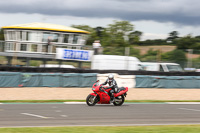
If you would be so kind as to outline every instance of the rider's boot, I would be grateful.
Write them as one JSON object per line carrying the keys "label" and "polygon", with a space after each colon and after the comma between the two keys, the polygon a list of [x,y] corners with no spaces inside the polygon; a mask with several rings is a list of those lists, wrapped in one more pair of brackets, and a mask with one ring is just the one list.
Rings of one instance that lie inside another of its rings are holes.
{"label": "rider's boot", "polygon": [[114,96],[114,94],[112,92],[110,99],[110,103],[113,103],[115,99]]}

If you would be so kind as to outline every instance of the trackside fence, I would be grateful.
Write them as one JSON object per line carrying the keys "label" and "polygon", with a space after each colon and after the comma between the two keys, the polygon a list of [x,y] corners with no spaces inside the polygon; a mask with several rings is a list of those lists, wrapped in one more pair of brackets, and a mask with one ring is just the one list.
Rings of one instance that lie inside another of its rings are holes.
{"label": "trackside fence", "polygon": [[1,72],[0,75],[0,87],[91,87],[93,84],[97,79],[97,74],[95,73],[86,73],[88,74],[80,73],[29,73],[11,72]]}
{"label": "trackside fence", "polygon": [[[92,87],[93,83],[98,79],[100,80],[100,83],[104,82],[107,78],[108,74],[86,73],[31,73],[11,72],[0,72],[0,87]],[[200,76],[167,76],[153,75],[155,76],[149,75],[124,75],[114,74],[119,87],[123,87],[121,86],[132,88],[189,88],[187,89],[196,88],[200,88]]]}

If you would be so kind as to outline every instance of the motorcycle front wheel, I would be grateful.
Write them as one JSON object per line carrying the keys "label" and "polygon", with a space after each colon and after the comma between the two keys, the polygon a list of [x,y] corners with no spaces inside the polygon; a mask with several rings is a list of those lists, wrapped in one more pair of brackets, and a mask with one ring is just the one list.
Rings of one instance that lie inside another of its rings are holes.
{"label": "motorcycle front wheel", "polygon": [[97,102],[97,97],[94,96],[89,94],[86,99],[86,102],[88,106],[94,106]]}
{"label": "motorcycle front wheel", "polygon": [[124,95],[120,95],[122,96],[115,97],[115,99],[113,103],[115,106],[120,106],[124,103],[125,97],[124,99]]}

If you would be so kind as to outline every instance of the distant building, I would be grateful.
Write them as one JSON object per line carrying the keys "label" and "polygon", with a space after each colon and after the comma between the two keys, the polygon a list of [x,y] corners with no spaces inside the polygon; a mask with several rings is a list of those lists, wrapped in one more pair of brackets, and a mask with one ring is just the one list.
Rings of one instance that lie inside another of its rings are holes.
{"label": "distant building", "polygon": [[0,56],[5,56],[8,58],[8,62],[10,62],[13,57],[15,56],[20,59],[21,57],[22,59],[26,58],[28,64],[30,59],[39,59],[45,61],[55,59],[56,49],[57,48],[79,49],[83,46],[84,46],[87,38],[88,31],[86,31],[70,27],[60,25],[44,23],[29,23],[27,24],[23,24],[7,26],[2,27],[4,31],[5,42],[3,47],[1,46],[0,45],[1,49]]}

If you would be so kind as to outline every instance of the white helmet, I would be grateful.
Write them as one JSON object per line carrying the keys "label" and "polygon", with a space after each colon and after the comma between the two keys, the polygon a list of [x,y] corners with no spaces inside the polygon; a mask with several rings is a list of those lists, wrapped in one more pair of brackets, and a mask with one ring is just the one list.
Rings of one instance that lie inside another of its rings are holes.
{"label": "white helmet", "polygon": [[114,75],[113,74],[109,74],[108,78],[110,82],[111,81],[114,79]]}

